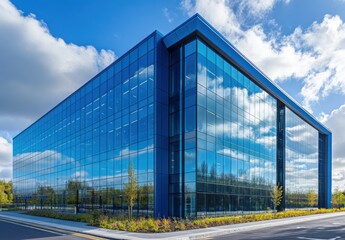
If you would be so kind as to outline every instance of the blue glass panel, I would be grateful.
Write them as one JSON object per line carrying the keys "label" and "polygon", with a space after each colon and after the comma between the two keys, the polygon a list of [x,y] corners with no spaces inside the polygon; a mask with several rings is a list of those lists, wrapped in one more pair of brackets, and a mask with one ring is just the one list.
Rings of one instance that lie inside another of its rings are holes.
{"label": "blue glass panel", "polygon": [[192,54],[185,59],[185,90],[187,91],[188,89],[195,88],[196,86],[196,55],[194,54]]}
{"label": "blue glass panel", "polygon": [[185,57],[186,57],[196,52],[196,40],[193,40],[193,41],[185,45]]}

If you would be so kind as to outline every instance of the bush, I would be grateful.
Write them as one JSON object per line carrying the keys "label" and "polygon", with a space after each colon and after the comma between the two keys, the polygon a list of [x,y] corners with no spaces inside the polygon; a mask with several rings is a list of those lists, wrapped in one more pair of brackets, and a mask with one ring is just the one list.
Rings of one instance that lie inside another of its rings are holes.
{"label": "bush", "polygon": [[21,211],[22,209],[23,208],[15,207],[6,207],[2,206],[1,208],[0,206],[0,211],[9,211],[7,212],[12,211]]}
{"label": "bush", "polygon": [[91,224],[97,226],[98,226],[100,222],[101,214],[99,211],[94,211],[92,214],[92,219]]}
{"label": "bush", "polygon": [[64,220],[68,220],[72,221],[83,222],[92,223],[92,216],[89,214],[75,214],[77,215],[65,213],[61,213],[51,210],[29,210],[31,211],[27,211],[26,214],[36,216],[52,218]]}
{"label": "bush", "polygon": [[137,223],[136,225],[135,221],[128,221],[127,224],[127,229],[126,227],[127,231],[133,232],[137,232],[138,228]]}
{"label": "bush", "polygon": [[170,232],[172,230],[171,221],[170,219],[165,219],[165,217],[162,221],[162,229],[161,227],[162,232]]}

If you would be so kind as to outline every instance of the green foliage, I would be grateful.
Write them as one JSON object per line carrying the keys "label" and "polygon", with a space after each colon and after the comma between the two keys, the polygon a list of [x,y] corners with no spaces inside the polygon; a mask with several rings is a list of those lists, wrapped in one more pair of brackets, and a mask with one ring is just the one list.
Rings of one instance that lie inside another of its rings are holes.
{"label": "green foliage", "polygon": [[132,232],[136,232],[138,229],[137,225],[133,222],[131,221],[130,220],[127,224],[127,228],[125,228],[129,230],[128,231]]}
{"label": "green foliage", "polygon": [[5,205],[10,204],[14,201],[13,200],[12,181],[7,182],[0,180],[0,205]]}
{"label": "green foliage", "polygon": [[56,204],[57,200],[54,189],[52,187],[48,186],[39,186],[37,190],[37,193],[38,197],[41,196],[46,196],[48,197],[44,199],[44,203],[46,204],[50,204],[51,205]]}
{"label": "green foliage", "polygon": [[1,208],[1,211],[6,212],[16,211],[20,211],[23,209],[19,207],[10,206],[12,207],[5,208]]}
{"label": "green foliage", "polygon": [[344,207],[345,203],[345,197],[343,192],[341,192],[338,188],[336,189],[335,190],[332,195],[332,207],[337,208]]}
{"label": "green foliage", "polygon": [[315,214],[336,212],[341,211],[345,211],[345,209],[316,209],[314,210],[293,210],[289,211],[279,212],[275,214],[271,213],[267,213],[251,214],[239,216],[230,216],[209,218],[193,219],[192,220],[163,218],[163,219],[142,218],[132,219],[122,219],[114,217],[110,217],[105,220],[99,220],[99,227],[116,230],[129,231],[152,233],[157,232],[166,232],[179,231],[211,227],[217,226],[250,222],[267,220],[301,216]]}
{"label": "green foliage", "polygon": [[176,226],[175,224],[175,230],[178,231],[182,231],[186,230],[186,226],[185,221],[179,221],[178,221]]}
{"label": "green foliage", "polygon": [[75,193],[79,190],[83,188],[83,186],[81,182],[76,180],[69,180],[67,184],[67,203],[70,204],[76,204],[77,193]]}
{"label": "green foliage", "polygon": [[198,219],[194,220],[195,225],[199,227],[200,228],[207,228],[208,226],[208,225],[204,218],[202,219]]}
{"label": "green foliage", "polygon": [[50,196],[55,194],[55,192],[53,188],[49,186],[40,186],[39,188],[38,186],[37,194],[40,195]]}
{"label": "green foliage", "polygon": [[277,207],[280,206],[281,202],[282,202],[283,194],[283,190],[282,186],[278,184],[278,185],[273,188],[271,192],[271,200],[274,207],[274,210],[277,210]]}
{"label": "green foliage", "polygon": [[151,232],[158,232],[159,227],[157,223],[156,225],[156,220],[155,220],[151,218],[150,218],[148,219],[146,220],[148,221],[144,221],[143,227],[147,232],[147,230]]}
{"label": "green foliage", "polygon": [[172,227],[170,219],[168,219],[164,218],[163,220],[162,218],[162,232],[170,232]]}
{"label": "green foliage", "polygon": [[238,216],[210,217],[198,219],[177,219],[165,218],[161,219],[145,218],[134,218],[130,219],[126,218],[121,218],[113,216],[105,216],[98,212],[97,212],[92,215],[88,214],[80,214],[74,215],[63,213],[58,213],[51,210],[35,210],[27,212],[27,214],[38,216],[48,217],[66,220],[80,221],[87,222],[100,227],[115,230],[150,233],[179,231],[211,227],[225,225],[251,222],[300,216],[315,214],[345,211],[345,208],[341,209],[325,209],[303,210],[294,210],[275,213],[265,213],[251,214]]}
{"label": "green foliage", "polygon": [[130,220],[132,217],[132,211],[134,204],[137,199],[138,195],[137,179],[135,176],[133,167],[132,163],[130,163],[128,171],[128,183],[125,183],[124,190],[124,192],[127,204],[128,204],[128,216]]}
{"label": "green foliage", "polygon": [[26,214],[36,216],[46,217],[64,220],[68,220],[72,221],[83,222],[93,223],[94,220],[92,215],[88,214],[78,214],[74,215],[74,214],[61,213],[51,210],[29,210],[31,211],[27,211]]}
{"label": "green foliage", "polygon": [[101,217],[101,213],[98,211],[94,211],[92,214],[92,220],[91,224],[94,225],[99,225],[100,217]]}
{"label": "green foliage", "polygon": [[314,207],[317,203],[317,199],[318,197],[314,190],[310,190],[307,194],[308,201],[308,205],[311,207]]}

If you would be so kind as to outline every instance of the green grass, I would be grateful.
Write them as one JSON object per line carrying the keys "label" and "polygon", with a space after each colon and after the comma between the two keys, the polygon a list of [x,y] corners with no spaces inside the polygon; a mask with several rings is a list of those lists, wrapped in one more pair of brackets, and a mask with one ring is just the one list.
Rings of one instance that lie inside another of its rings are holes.
{"label": "green grass", "polygon": [[177,219],[165,218],[161,219],[145,218],[134,218],[130,220],[129,219],[103,215],[98,212],[94,212],[93,214],[79,214],[75,215],[63,213],[58,213],[51,210],[36,210],[28,211],[27,214],[37,216],[48,217],[66,220],[78,221],[83,222],[87,222],[93,225],[108,229],[125,231],[149,233],[168,232],[180,231],[187,230],[234,224],[268,220],[317,214],[345,211],[345,208],[341,209],[326,209],[304,210],[292,210],[275,213],[263,213],[235,216],[213,217],[208,217],[197,219]]}

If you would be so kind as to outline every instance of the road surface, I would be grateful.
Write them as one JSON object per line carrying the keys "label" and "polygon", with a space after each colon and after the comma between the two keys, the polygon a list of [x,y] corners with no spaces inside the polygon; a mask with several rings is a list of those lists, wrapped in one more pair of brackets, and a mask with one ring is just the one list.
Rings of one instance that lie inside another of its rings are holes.
{"label": "road surface", "polygon": [[5,219],[0,217],[0,239],[9,240],[21,240],[28,239],[32,240],[35,239],[60,240],[80,240],[84,239],[101,240],[106,240],[103,238],[97,237],[90,235],[68,231],[50,227],[42,226],[36,224],[26,223],[18,221]]}
{"label": "road surface", "polygon": [[293,224],[286,225],[281,227],[276,227],[266,228],[237,233],[233,233],[221,236],[213,237],[204,239],[227,240],[229,239],[234,240],[255,240],[259,239],[272,240],[285,240],[289,239],[298,240],[338,240],[345,239],[345,216],[338,216],[340,217],[329,218],[316,220]]}

